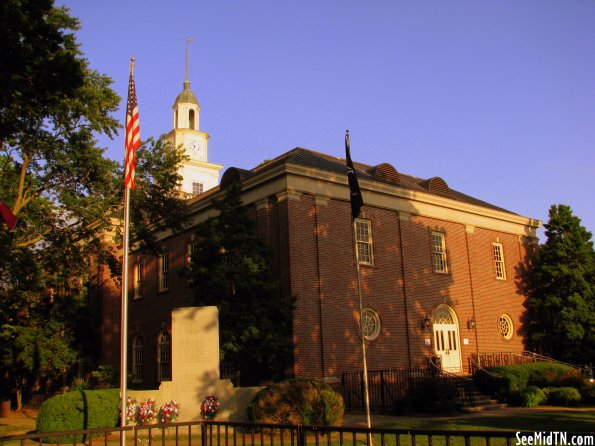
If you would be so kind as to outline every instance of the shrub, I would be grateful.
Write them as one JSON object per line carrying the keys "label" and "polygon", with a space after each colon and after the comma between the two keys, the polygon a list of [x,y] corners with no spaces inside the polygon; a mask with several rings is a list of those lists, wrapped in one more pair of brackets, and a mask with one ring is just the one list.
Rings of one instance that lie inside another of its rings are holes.
{"label": "shrub", "polygon": [[582,389],[580,389],[581,394],[581,398],[584,403],[591,404],[595,403],[595,382],[592,382],[586,381]]}
{"label": "shrub", "polygon": [[581,396],[579,392],[576,388],[570,387],[551,387],[546,389],[547,399],[548,403],[553,405],[566,406],[574,406],[579,404],[581,400]]}
{"label": "shrub", "polygon": [[515,405],[526,407],[535,407],[539,405],[544,403],[547,399],[547,395],[543,390],[536,386],[529,386],[522,390],[518,392],[514,392],[509,399],[509,403]]}
{"label": "shrub", "polygon": [[299,380],[290,380],[271,385],[257,393],[248,408],[248,416],[251,421],[258,423],[311,425],[335,425],[341,423],[344,412],[344,404],[342,396],[336,392],[328,385],[315,380],[297,379]]}
{"label": "shrub", "polygon": [[409,396],[411,407],[416,410],[437,413],[451,413],[456,409],[457,395],[457,389],[454,383],[450,381],[438,378],[426,378],[418,383],[412,390]]}
{"label": "shrub", "polygon": [[114,366],[110,365],[100,365],[96,371],[90,372],[94,382],[94,388],[99,389],[105,389],[112,388],[117,386],[119,382],[119,372]]}
{"label": "shrub", "polygon": [[489,394],[505,399],[513,392],[519,392],[527,386],[528,374],[523,370],[510,369],[504,366],[486,368],[486,371],[481,370],[476,373],[474,380],[480,389]]}
{"label": "shrub", "polygon": [[539,387],[551,387],[562,386],[564,382],[579,383],[581,380],[572,367],[561,364],[544,362],[530,363],[491,367],[486,368],[485,372],[481,370],[476,373],[474,380],[481,389],[486,392],[497,396],[502,399],[508,399],[516,391],[518,396],[527,386],[533,385]]}
{"label": "shrub", "polygon": [[[105,390],[81,390],[54,396],[43,403],[39,411],[36,422],[36,431],[40,433],[73,430],[77,430],[117,426],[119,419],[119,391],[115,388]],[[45,441],[56,443],[73,442],[84,442],[84,435],[75,436],[65,436],[49,438]]]}

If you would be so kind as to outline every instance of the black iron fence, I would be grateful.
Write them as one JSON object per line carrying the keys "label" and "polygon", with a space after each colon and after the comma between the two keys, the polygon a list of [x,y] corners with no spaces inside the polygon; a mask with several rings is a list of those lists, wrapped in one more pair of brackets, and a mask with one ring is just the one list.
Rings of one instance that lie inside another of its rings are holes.
{"label": "black iron fence", "polygon": [[[99,445],[110,446],[122,445],[124,435],[128,446],[311,446],[479,446],[507,446],[519,444],[519,439],[535,437],[535,432],[524,433],[512,431],[458,431],[436,430],[342,427],[279,425],[230,422],[205,421],[201,422],[175,423],[164,425],[140,426],[122,428],[100,429],[41,434],[32,434],[7,437],[0,437],[0,446],[32,446],[46,443]],[[556,442],[543,444],[556,444],[560,443],[593,445],[593,433],[568,433],[566,438],[557,438]],[[581,435],[582,443],[572,442],[572,437]]]}
{"label": "black iron fence", "polygon": [[[471,379],[444,373],[433,367],[420,367],[418,368],[408,368],[372,371],[368,371],[368,384],[371,410],[383,413],[392,411],[407,400],[413,390],[423,382],[432,379],[455,387],[457,391],[457,397],[461,404],[473,405],[473,393]],[[342,377],[342,387],[345,404],[347,411],[360,410],[364,408],[364,387],[363,372],[359,371],[343,372]]]}

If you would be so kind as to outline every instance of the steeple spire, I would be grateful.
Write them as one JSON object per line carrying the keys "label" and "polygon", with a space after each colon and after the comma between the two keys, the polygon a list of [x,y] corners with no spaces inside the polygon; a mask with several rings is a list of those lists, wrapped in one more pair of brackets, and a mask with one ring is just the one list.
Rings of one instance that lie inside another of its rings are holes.
{"label": "steeple spire", "polygon": [[188,48],[193,39],[191,37],[187,37],[185,41],[186,45],[186,57],[185,76],[184,87],[185,91],[190,89],[189,74],[189,52]]}

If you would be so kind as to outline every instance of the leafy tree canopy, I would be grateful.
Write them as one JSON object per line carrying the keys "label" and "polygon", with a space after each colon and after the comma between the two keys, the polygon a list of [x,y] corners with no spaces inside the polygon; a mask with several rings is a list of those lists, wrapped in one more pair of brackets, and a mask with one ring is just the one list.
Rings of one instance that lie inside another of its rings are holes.
{"label": "leafy tree canopy", "polygon": [[236,183],[227,190],[223,200],[213,202],[220,215],[208,219],[196,228],[197,240],[193,248],[191,276],[194,290],[193,303],[197,305],[213,305],[219,308],[219,319],[221,354],[224,363],[241,372],[242,383],[250,383],[259,379],[279,376],[286,365],[291,346],[291,316],[293,305],[292,299],[280,295],[277,285],[270,272],[271,250],[257,237],[255,223],[242,203],[240,185]]}
{"label": "leafy tree canopy", "polygon": [[[0,3],[0,191],[0,198],[25,225],[13,230],[0,222],[0,251],[3,257],[0,268],[0,380],[13,383],[18,389],[65,371],[67,363],[74,363],[72,357],[90,356],[94,349],[80,340],[92,337],[88,329],[93,324],[83,305],[92,259],[109,264],[115,273],[119,274],[117,245],[123,204],[123,169],[119,163],[105,157],[105,149],[99,146],[96,138],[100,133],[113,139],[121,125],[112,115],[118,108],[120,99],[111,88],[112,79],[91,69],[81,52],[74,33],[79,27],[78,20],[69,15],[66,7],[53,7],[53,0],[5,0]],[[162,138],[147,140],[137,152],[137,187],[131,199],[131,235],[142,245],[153,247],[155,230],[165,225],[178,229],[185,222],[186,205],[179,195],[178,186],[181,179],[176,169],[184,157],[182,149],[168,146]],[[65,347],[55,352],[55,360],[45,361],[39,354],[51,351],[40,344],[45,338]]]}
{"label": "leafy tree canopy", "polygon": [[545,224],[547,241],[540,246],[523,274],[527,294],[525,322],[525,333],[529,347],[557,359],[578,364],[592,364],[595,359],[595,255],[591,233],[582,226],[579,218],[573,215],[571,208],[565,205],[553,205],[550,209],[548,223]]}

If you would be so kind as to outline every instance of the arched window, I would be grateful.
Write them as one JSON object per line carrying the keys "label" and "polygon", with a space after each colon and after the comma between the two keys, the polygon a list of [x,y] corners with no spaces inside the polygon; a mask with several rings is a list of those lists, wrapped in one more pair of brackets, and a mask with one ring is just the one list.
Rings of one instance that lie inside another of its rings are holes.
{"label": "arched window", "polygon": [[157,357],[158,363],[158,375],[159,381],[167,381],[171,380],[171,339],[169,334],[167,330],[163,330],[160,335],[158,341],[158,353]]}
{"label": "arched window", "polygon": [[133,362],[132,366],[133,376],[133,382],[138,383],[142,383],[144,379],[144,340],[142,335],[138,334],[134,339],[133,344],[133,356],[132,358]]}
{"label": "arched window", "polygon": [[457,324],[453,316],[453,311],[448,306],[444,305],[439,305],[435,311],[434,323],[439,324]]}
{"label": "arched window", "polygon": [[195,111],[191,109],[189,111],[189,128],[195,130]]}

